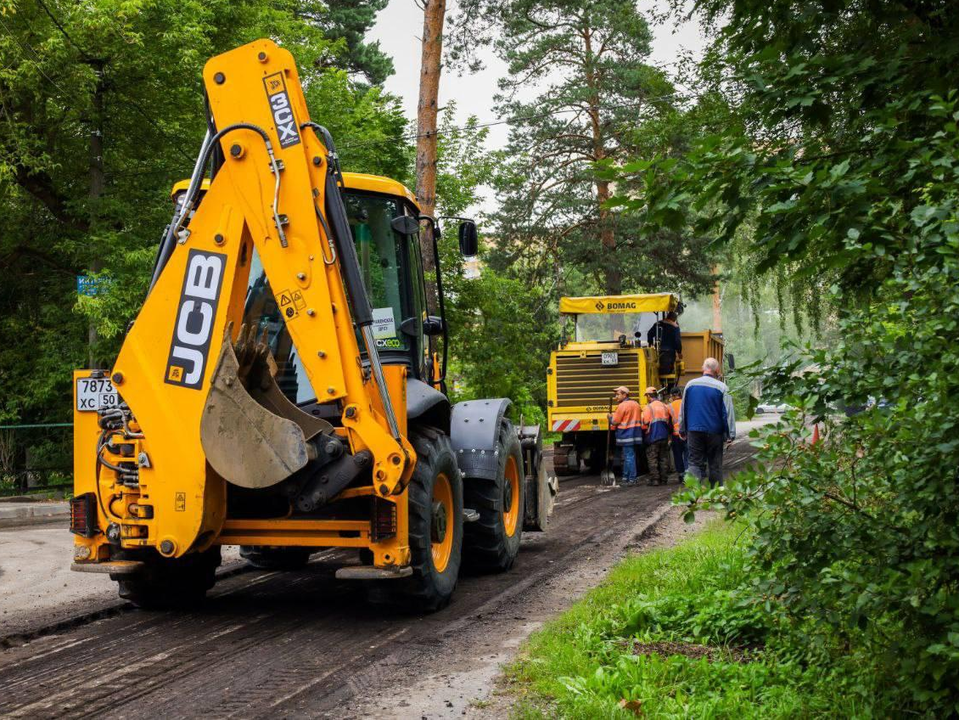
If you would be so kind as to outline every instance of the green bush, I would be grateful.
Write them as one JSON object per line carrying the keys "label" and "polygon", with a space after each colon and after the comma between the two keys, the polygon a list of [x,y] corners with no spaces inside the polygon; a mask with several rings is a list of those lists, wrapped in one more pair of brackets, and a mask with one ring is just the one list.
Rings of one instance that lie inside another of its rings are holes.
{"label": "green bush", "polygon": [[[797,408],[777,424],[756,432],[760,464],[713,491],[696,488],[677,499],[693,509],[708,506],[724,509],[731,517],[747,516],[752,536],[747,557],[755,595],[806,631],[806,651],[855,657],[855,674],[888,678],[879,690],[895,707],[944,716],[956,711],[958,679],[958,482],[956,237],[949,246],[955,261],[944,268],[900,274],[882,285],[880,299],[841,321],[838,343],[829,349],[800,349],[798,358],[775,369],[766,382]],[[820,421],[822,441],[811,446],[811,421]]]}

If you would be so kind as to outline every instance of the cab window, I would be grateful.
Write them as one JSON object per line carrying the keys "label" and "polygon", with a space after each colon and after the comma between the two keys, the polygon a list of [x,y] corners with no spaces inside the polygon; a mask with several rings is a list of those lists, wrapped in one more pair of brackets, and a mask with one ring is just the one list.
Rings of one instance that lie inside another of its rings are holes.
{"label": "cab window", "polygon": [[[419,248],[416,237],[408,238],[393,231],[390,221],[404,210],[397,199],[385,196],[344,191],[344,200],[362,274],[373,310],[375,342],[384,360],[389,362],[391,357],[408,361],[412,350],[417,353],[416,369],[421,366],[422,348],[411,346],[417,341],[399,330],[401,323],[408,318],[422,319],[425,306],[419,266]],[[276,302],[256,249],[252,253],[243,321],[248,327],[255,327],[258,338],[266,331],[267,339],[278,366],[277,382],[282,392],[293,402],[301,404],[313,401],[317,396],[310,384],[296,348],[293,343]],[[358,346],[364,351],[362,339],[358,337]],[[406,279],[415,278],[412,284]]]}

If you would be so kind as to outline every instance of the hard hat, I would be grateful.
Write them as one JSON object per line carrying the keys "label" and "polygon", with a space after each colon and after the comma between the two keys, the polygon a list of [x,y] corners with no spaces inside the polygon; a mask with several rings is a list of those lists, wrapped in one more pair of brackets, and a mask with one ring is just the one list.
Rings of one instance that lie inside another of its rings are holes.
{"label": "hard hat", "polygon": [[622,392],[623,394],[628,395],[630,394],[630,391],[628,387],[624,386],[621,386],[614,388],[614,393]]}
{"label": "hard hat", "polygon": [[658,391],[655,387],[649,386],[651,387],[647,387],[644,393],[646,395],[656,395]]}

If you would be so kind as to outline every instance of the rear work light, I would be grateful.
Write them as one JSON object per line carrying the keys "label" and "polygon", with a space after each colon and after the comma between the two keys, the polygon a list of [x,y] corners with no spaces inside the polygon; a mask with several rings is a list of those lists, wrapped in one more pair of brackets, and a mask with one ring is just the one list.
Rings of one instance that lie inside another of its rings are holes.
{"label": "rear work light", "polygon": [[371,521],[371,541],[378,542],[387,539],[396,535],[397,529],[397,515],[396,506],[394,503],[375,497],[373,499],[373,511]]}
{"label": "rear work light", "polygon": [[96,508],[96,498],[94,493],[86,493],[75,497],[70,500],[70,532],[88,538],[92,537],[98,532]]}

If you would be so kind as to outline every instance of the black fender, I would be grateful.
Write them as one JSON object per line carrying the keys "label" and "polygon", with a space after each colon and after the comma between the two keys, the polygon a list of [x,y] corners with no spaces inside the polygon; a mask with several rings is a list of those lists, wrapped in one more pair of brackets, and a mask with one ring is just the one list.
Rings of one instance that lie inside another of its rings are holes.
{"label": "black fender", "polygon": [[[450,421],[450,437],[461,473],[466,477],[493,479],[497,477],[499,459],[496,452],[500,426],[506,412],[512,403],[506,398],[462,401],[452,407]],[[521,467],[521,478],[524,473]]]}
{"label": "black fender", "polygon": [[428,425],[446,433],[450,431],[451,415],[451,409],[449,399],[442,393],[420,380],[413,378],[408,378],[406,384],[407,419],[411,424],[415,420],[417,424]]}

